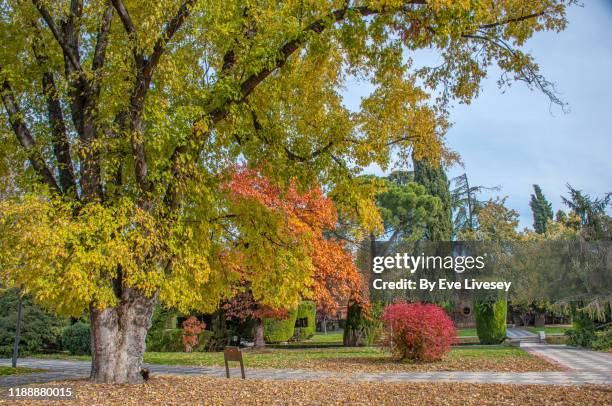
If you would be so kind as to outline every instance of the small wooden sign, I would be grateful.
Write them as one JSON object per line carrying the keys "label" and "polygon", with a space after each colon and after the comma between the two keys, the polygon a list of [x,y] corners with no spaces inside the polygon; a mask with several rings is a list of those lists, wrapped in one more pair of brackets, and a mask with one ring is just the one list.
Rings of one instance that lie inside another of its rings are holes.
{"label": "small wooden sign", "polygon": [[230,375],[228,361],[236,361],[240,363],[242,379],[245,379],[245,374],[242,354],[241,350],[237,347],[227,346],[224,351],[224,359],[226,371],[226,377],[230,379]]}

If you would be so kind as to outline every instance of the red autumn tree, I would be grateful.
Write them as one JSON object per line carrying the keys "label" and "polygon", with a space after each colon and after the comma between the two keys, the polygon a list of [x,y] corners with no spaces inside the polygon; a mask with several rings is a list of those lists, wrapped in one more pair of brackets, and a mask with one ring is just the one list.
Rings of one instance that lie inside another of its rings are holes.
{"label": "red autumn tree", "polygon": [[199,321],[196,317],[191,316],[182,323],[183,330],[182,335],[182,341],[186,352],[192,352],[193,348],[198,345],[198,338],[199,334],[203,331],[205,327],[204,323]]}
{"label": "red autumn tree", "polygon": [[[283,234],[291,236],[302,243],[310,266],[306,269],[308,278],[307,289],[303,296],[316,302],[319,311],[325,314],[333,314],[350,299],[362,301],[363,279],[354,264],[352,256],[344,247],[343,243],[337,239],[327,238],[325,234],[336,229],[338,217],[337,212],[332,201],[317,187],[302,191],[292,181],[286,189],[274,184],[259,172],[239,166],[224,186],[231,199],[237,205],[251,205],[253,211],[260,209],[278,215],[282,218]],[[239,319],[253,318],[257,320],[255,339],[256,344],[263,345],[263,330],[262,317],[282,317],[282,311],[269,306],[260,305],[256,293],[243,286],[242,293],[237,294],[235,298],[224,305],[226,315]],[[241,256],[240,244],[236,243],[236,255]]]}

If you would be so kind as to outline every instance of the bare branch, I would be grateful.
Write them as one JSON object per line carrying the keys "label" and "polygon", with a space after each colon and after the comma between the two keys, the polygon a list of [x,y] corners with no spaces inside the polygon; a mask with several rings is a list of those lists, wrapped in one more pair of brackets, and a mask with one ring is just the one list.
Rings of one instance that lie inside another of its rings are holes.
{"label": "bare branch", "polygon": [[509,24],[512,23],[524,21],[530,19],[536,18],[546,14],[543,10],[542,12],[536,13],[531,14],[508,19],[492,23],[481,25],[477,28],[482,29],[487,29]]}

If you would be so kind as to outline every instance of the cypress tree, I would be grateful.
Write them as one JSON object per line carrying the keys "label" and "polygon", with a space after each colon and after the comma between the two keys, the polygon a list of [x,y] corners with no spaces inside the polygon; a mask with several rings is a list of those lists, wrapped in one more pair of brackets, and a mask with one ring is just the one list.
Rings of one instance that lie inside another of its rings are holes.
{"label": "cypress tree", "polygon": [[533,186],[535,194],[531,194],[530,206],[532,210],[534,221],[533,225],[536,232],[543,235],[546,232],[547,222],[553,219],[553,212],[551,203],[547,201],[539,185],[535,184]]}
{"label": "cypress tree", "polygon": [[437,197],[441,200],[443,209],[439,214],[436,221],[430,222],[426,231],[426,238],[431,241],[450,241],[452,236],[453,229],[452,216],[452,200],[449,186],[449,181],[441,164],[435,164],[422,160],[413,159],[414,165],[414,181],[422,185],[426,188],[428,194]]}

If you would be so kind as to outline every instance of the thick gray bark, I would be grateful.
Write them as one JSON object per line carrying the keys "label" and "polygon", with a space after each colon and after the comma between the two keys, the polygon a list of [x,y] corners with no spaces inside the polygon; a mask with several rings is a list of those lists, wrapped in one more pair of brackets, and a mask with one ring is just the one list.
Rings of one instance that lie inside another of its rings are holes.
{"label": "thick gray bark", "polygon": [[157,294],[147,298],[140,290],[129,288],[123,291],[118,307],[102,309],[91,308],[92,350],[92,367],[90,379],[94,382],[101,383],[139,383],[143,381],[141,370],[147,332],[151,325],[151,318],[157,298]]}

